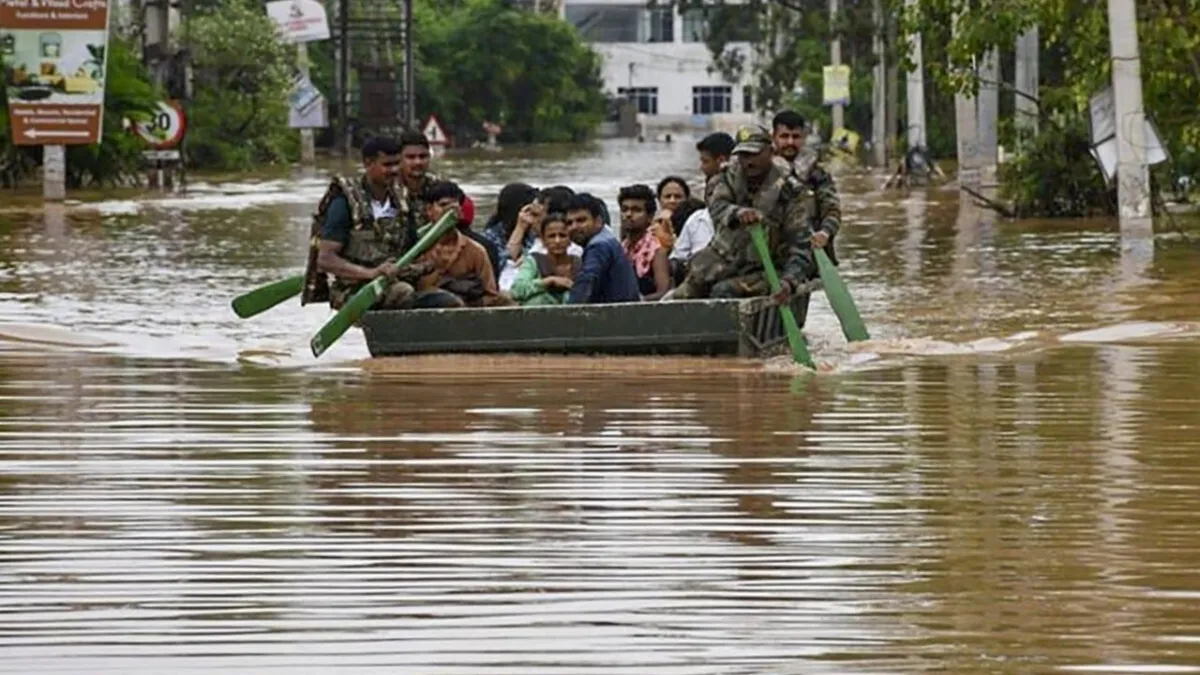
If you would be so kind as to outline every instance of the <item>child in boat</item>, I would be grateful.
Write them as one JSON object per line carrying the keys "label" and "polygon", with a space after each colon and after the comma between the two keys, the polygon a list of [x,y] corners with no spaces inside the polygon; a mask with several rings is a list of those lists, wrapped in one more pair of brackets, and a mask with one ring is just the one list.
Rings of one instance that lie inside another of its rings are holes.
{"label": "child in boat", "polygon": [[571,244],[564,212],[551,212],[545,217],[541,225],[539,239],[544,251],[533,249],[525,256],[511,288],[511,297],[523,306],[558,305],[563,304],[579,270],[581,258],[570,253]]}

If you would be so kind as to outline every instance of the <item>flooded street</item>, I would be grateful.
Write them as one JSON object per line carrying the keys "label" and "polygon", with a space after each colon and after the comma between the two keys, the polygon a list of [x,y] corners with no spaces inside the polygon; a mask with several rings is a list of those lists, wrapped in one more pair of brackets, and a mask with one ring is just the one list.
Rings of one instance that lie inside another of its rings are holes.
{"label": "flooded street", "polygon": [[[805,331],[824,373],[803,377],[786,361],[477,357],[369,358],[360,332],[351,331],[318,361],[307,343],[331,312],[292,301],[247,321],[236,318],[228,303],[238,293],[301,271],[311,210],[326,186],[322,176],[235,184],[194,183],[190,194],[101,200],[46,211],[0,205],[0,673],[655,673],[1200,673],[1200,320],[1200,249],[1163,220],[1155,247],[1122,247],[1114,221],[1011,222],[959,201],[955,188],[883,194],[883,176],[841,176],[846,223],[838,240],[842,271],[874,339],[850,348],[823,296],[814,296]],[[614,201],[618,186],[678,173],[699,185],[692,140],[669,145],[609,142],[584,152],[456,157],[437,166],[477,198],[481,222],[503,183],[567,184]],[[1179,220],[1190,239],[1200,239],[1195,221]]]}

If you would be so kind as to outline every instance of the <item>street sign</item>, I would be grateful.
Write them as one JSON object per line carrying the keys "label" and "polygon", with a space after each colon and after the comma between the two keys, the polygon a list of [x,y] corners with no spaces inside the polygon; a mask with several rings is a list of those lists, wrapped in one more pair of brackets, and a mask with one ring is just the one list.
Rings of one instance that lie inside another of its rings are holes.
{"label": "street sign", "polygon": [[65,2],[38,0],[0,0],[0,58],[5,64],[7,95],[14,145],[71,145],[100,143],[101,139],[110,1]]}
{"label": "street sign", "polygon": [[182,140],[186,131],[187,124],[185,114],[181,105],[177,101],[159,102],[157,109],[148,121],[136,123],[134,131],[152,147],[158,149],[167,149],[176,147]]}
{"label": "street sign", "polygon": [[266,4],[267,13],[279,29],[283,39],[288,42],[309,42],[330,39],[330,31],[326,11],[322,4],[314,0],[278,0]]}
{"label": "street sign", "polygon": [[448,145],[448,137],[440,122],[436,116],[431,114],[427,119],[423,128],[423,133],[429,141],[431,146],[443,146]]}

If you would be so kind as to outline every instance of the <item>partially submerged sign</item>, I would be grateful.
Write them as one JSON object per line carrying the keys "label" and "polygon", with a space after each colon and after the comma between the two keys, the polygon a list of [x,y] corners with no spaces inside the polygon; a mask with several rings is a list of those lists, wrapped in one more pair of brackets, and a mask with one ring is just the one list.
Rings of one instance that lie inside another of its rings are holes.
{"label": "partially submerged sign", "polygon": [[14,145],[53,145],[93,144],[101,142],[109,12],[109,0],[0,0],[0,58],[5,64],[7,95]]}
{"label": "partially submerged sign", "polygon": [[[1117,141],[1117,122],[1115,112],[1115,100],[1112,88],[1108,87],[1091,98],[1089,102],[1089,110],[1091,133],[1091,153],[1098,163],[1107,182],[1111,182],[1116,176],[1118,160]],[[1149,117],[1144,117],[1145,158],[1149,167],[1166,161],[1168,157],[1155,126]]]}
{"label": "partially submerged sign", "polygon": [[290,42],[309,42],[330,39],[330,31],[326,11],[322,4],[315,0],[278,0],[266,4],[267,13],[279,29],[284,40]]}

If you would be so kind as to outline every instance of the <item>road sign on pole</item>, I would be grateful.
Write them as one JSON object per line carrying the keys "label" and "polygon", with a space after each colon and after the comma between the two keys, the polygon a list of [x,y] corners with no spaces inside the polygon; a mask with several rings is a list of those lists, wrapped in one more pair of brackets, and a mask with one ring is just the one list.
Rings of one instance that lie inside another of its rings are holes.
{"label": "road sign on pole", "polygon": [[153,148],[160,150],[175,148],[183,139],[187,125],[186,116],[182,107],[177,101],[159,102],[159,105],[148,121],[137,123],[134,128],[137,134]]}
{"label": "road sign on pole", "polygon": [[12,0],[0,2],[0,57],[7,70],[6,87],[14,145],[56,145],[93,144],[101,142],[110,1],[54,3]]}

